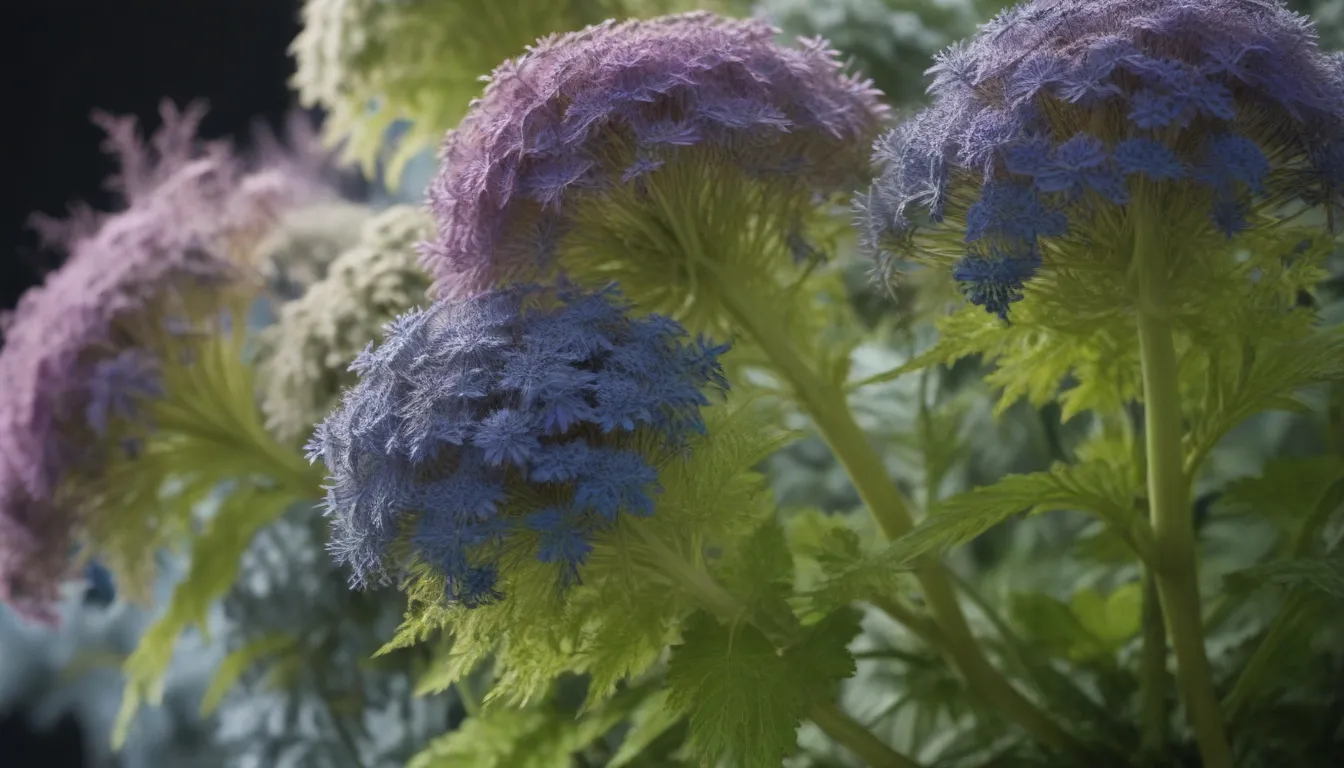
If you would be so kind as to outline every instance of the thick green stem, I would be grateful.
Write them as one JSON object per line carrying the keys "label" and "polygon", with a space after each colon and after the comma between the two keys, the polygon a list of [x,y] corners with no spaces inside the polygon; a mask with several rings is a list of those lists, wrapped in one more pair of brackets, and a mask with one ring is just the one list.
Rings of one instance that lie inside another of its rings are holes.
{"label": "thick green stem", "polygon": [[1145,567],[1143,578],[1142,615],[1142,650],[1140,660],[1140,700],[1142,724],[1141,735],[1141,746],[1146,756],[1160,755],[1166,748],[1168,725],[1167,692],[1169,681],[1166,665],[1167,657],[1166,633],[1159,594],[1150,570]]}
{"label": "thick green stem", "polygon": [[[853,417],[842,388],[830,385],[815,373],[798,352],[775,313],[756,303],[724,281],[715,291],[738,325],[769,358],[777,373],[791,386],[798,400],[846,470],[856,490],[888,539],[894,540],[912,530],[914,523],[905,498],[890,478],[884,464]],[[924,559],[915,572],[941,635],[941,651],[948,655],[973,692],[1041,742],[1057,750],[1082,754],[1082,746],[1020,692],[989,662],[965,619],[948,573],[937,559]]]}
{"label": "thick green stem", "polygon": [[[649,548],[653,561],[657,563],[663,573],[688,591],[701,606],[726,622],[755,621],[749,610],[701,568],[697,568],[643,526],[636,526],[635,531]],[[862,759],[873,768],[920,768],[918,764],[885,744],[863,726],[845,714],[832,703],[822,703],[814,706],[808,715],[827,735]],[[783,628],[776,626],[757,626],[761,631],[776,642],[782,641],[781,631],[796,631],[796,628]]]}
{"label": "thick green stem", "polygon": [[1193,522],[1189,506],[1189,483],[1184,471],[1183,434],[1177,360],[1167,308],[1166,254],[1163,233],[1159,231],[1160,211],[1137,200],[1132,209],[1135,218],[1134,259],[1139,295],[1138,325],[1145,411],[1147,477],[1155,561],[1154,573],[1177,661],[1178,681],[1205,768],[1231,768],[1232,758],[1204,645],[1200,598],[1197,577]]}
{"label": "thick green stem", "polygon": [[836,742],[843,745],[870,766],[874,768],[918,768],[919,764],[889,748],[860,723],[856,721],[833,704],[816,705],[809,714],[809,718],[824,732]]}

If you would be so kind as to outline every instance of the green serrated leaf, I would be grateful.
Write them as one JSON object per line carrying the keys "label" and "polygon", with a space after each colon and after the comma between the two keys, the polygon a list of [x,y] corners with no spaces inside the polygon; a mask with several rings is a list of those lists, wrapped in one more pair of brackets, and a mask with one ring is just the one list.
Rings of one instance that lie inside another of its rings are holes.
{"label": "green serrated leaf", "polygon": [[803,638],[785,650],[784,660],[793,670],[799,682],[806,687],[814,701],[833,698],[841,681],[848,679],[855,673],[855,660],[847,649],[849,644],[861,631],[862,612],[854,608],[846,607],[835,611],[808,628]]}
{"label": "green serrated leaf", "polygon": [[407,768],[454,768],[459,765],[483,768],[571,768],[573,762],[570,750],[564,749],[562,733],[573,728],[572,722],[564,722],[553,713],[540,708],[514,709],[501,707],[488,709],[462,723],[458,729],[433,740],[407,763]]}
{"label": "green serrated leaf", "polygon": [[1305,526],[1313,519],[1323,503],[1329,503],[1327,497],[1344,479],[1344,462],[1333,456],[1317,456],[1276,459],[1267,462],[1260,476],[1238,479],[1227,486],[1220,502],[1219,507],[1252,511],[1293,528]]}
{"label": "green serrated leaf", "polygon": [[1139,632],[1141,621],[1142,585],[1136,581],[1117,587],[1108,596],[1091,589],[1078,591],[1071,598],[1070,605],[1082,626],[1091,634],[1109,645],[1114,651]]}
{"label": "green serrated leaf", "polygon": [[1225,578],[1227,588],[1232,591],[1243,592],[1271,586],[1286,587],[1296,592],[1319,593],[1337,600],[1344,600],[1344,556],[1335,554],[1329,556],[1288,559],[1261,564],[1229,574]]}
{"label": "green serrated leaf", "polygon": [[175,587],[166,612],[148,628],[124,666],[126,681],[121,706],[112,734],[114,749],[124,744],[134,717],[143,701],[157,706],[162,696],[163,679],[171,662],[177,638],[192,625],[203,629],[210,605],[227,592],[236,578],[242,555],[259,529],[276,520],[294,500],[291,493],[245,485],[226,496],[206,528],[193,544],[190,565],[186,577]]}
{"label": "green serrated leaf", "polygon": [[266,657],[283,652],[297,643],[297,638],[292,635],[284,633],[269,633],[251,641],[231,653],[222,660],[203,695],[199,710],[203,717],[209,717],[224,699],[229,691],[249,668]]}
{"label": "green serrated leaf", "polygon": [[788,546],[783,528],[773,519],[769,519],[749,538],[734,551],[718,570],[717,575],[725,587],[745,605],[753,609],[783,602],[791,592],[793,579],[793,558]]}
{"label": "green serrated leaf", "polygon": [[788,545],[794,556],[796,588],[804,591],[814,589],[819,582],[842,573],[863,556],[864,550],[859,534],[851,527],[853,523],[850,516],[826,513],[815,509],[806,509],[794,513],[786,520],[785,529]]}
{"label": "green serrated leaf", "polygon": [[1301,410],[1300,392],[1310,385],[1344,377],[1344,326],[1307,329],[1304,335],[1272,343],[1245,344],[1243,348],[1222,350],[1212,355],[1202,374],[1204,382],[1202,404],[1194,413],[1187,447],[1188,461],[1192,467],[1197,467],[1208,453],[1230,431],[1256,413],[1274,410]]}
{"label": "green serrated leaf", "polygon": [[1112,646],[1091,632],[1068,604],[1042,593],[1024,593],[1013,596],[1010,607],[1014,625],[1020,627],[1024,637],[1035,645],[1048,649],[1054,655],[1075,660],[1100,659],[1110,656],[1114,650]]}
{"label": "green serrated leaf", "polygon": [[574,755],[603,737],[628,716],[652,693],[650,686],[644,685],[626,691],[594,710],[576,719],[572,714],[549,705],[537,705],[520,708],[489,707],[467,720],[456,730],[436,739],[409,761],[408,768],[456,768],[460,766],[487,768],[568,768],[575,764]]}
{"label": "green serrated leaf", "polygon": [[693,753],[708,765],[723,760],[742,768],[775,768],[796,748],[796,729],[816,702],[830,699],[839,680],[852,673],[854,662],[846,646],[853,635],[855,616],[850,611],[819,623],[800,643],[780,655],[763,633],[749,625],[726,628],[704,612],[692,616],[684,633],[685,642],[674,648],[667,675],[670,706],[688,712],[689,744]]}
{"label": "green serrated leaf", "polygon": [[1111,463],[1094,461],[1075,465],[1057,464],[1048,471],[1007,476],[996,483],[971,490],[938,503],[916,528],[893,543],[864,569],[906,569],[922,556],[938,554],[970,541],[997,525],[1017,515],[1056,510],[1074,510],[1092,513],[1126,531],[1132,522],[1133,477],[1128,468]]}

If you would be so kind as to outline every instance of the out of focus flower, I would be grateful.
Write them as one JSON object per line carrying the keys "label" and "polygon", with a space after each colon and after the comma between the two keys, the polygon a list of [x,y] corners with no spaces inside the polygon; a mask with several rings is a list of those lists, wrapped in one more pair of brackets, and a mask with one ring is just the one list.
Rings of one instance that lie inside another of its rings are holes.
{"label": "out of focus flower", "polygon": [[342,201],[329,201],[290,210],[278,221],[273,232],[257,248],[263,276],[273,294],[283,302],[299,298],[311,285],[325,278],[333,261],[358,243],[371,212],[366,206]]}
{"label": "out of focus flower", "polygon": [[63,266],[23,296],[4,326],[5,342],[0,358],[0,527],[0,597],[32,616],[46,618],[76,532],[96,522],[85,513],[100,502],[89,483],[110,459],[137,453],[149,402],[164,394],[159,371],[164,362],[179,363],[200,331],[216,327],[231,303],[251,289],[252,270],[245,257],[282,208],[299,192],[283,173],[252,172],[223,144],[200,145],[195,132],[205,109],[199,104],[180,111],[165,103],[162,126],[147,145],[137,138],[134,119],[98,115],[95,120],[108,132],[107,148],[120,159],[121,169],[110,185],[125,197],[125,209],[109,215],[84,214],[74,227],[39,218],[36,226],[70,254]]}
{"label": "out of focus flower", "polygon": [[[414,246],[433,230],[428,216],[413,206],[397,206],[366,219],[361,213],[356,220],[364,222],[355,243],[332,262],[326,276],[308,286],[302,296],[281,306],[276,323],[261,332],[258,363],[259,396],[267,427],[281,443],[299,445],[310,436],[314,427],[338,403],[340,390],[354,382],[348,366],[371,339],[380,340],[383,325],[423,300],[430,283],[418,265]],[[318,238],[304,238],[303,242],[319,242]]]}
{"label": "out of focus flower", "polygon": [[755,5],[758,12],[791,35],[822,35],[847,57],[852,57],[857,70],[869,76],[894,104],[917,101],[924,95],[920,75],[932,54],[974,30],[975,25],[1007,4],[995,0],[760,0]]}
{"label": "out of focus flower", "polygon": [[1005,11],[968,42],[949,47],[932,66],[934,104],[877,142],[876,156],[884,171],[861,206],[861,227],[888,277],[897,258],[906,256],[943,265],[952,262],[970,300],[1001,316],[1042,276],[1063,287],[1053,293],[1088,308],[1125,295],[1128,249],[1135,206],[1159,213],[1170,233],[1181,233],[1184,255],[1171,279],[1197,287],[1211,278],[1193,254],[1217,248],[1206,244],[1275,220],[1287,203],[1338,204],[1344,186],[1344,56],[1319,52],[1311,22],[1275,2],[1244,0],[1095,0],[1038,0]]}
{"label": "out of focus flower", "polygon": [[223,620],[212,635],[244,670],[236,687],[220,702],[216,748],[229,756],[225,764],[303,768],[340,768],[354,764],[371,768],[400,768],[448,723],[448,696],[415,696],[415,663],[423,663],[423,652],[414,649],[370,659],[400,623],[407,602],[395,594],[350,591],[340,568],[323,551],[326,525],[310,506],[302,506],[260,532],[244,555],[239,580],[223,603]]}
{"label": "out of focus flower", "polygon": [[714,325],[714,285],[737,280],[778,281],[799,255],[799,228],[828,197],[865,176],[863,146],[876,132],[885,110],[868,81],[843,74],[833,52],[817,39],[791,49],[775,43],[776,30],[760,20],[737,21],[699,12],[642,21],[606,24],[541,41],[525,55],[496,69],[483,97],[445,142],[442,168],[429,193],[440,236],[425,248],[425,261],[441,291],[455,296],[563,270],[576,280],[596,286],[614,280],[640,308],[676,316],[698,331]]}
{"label": "out of focus flower", "polygon": [[355,586],[426,563],[444,578],[446,600],[473,606],[496,598],[501,564],[522,554],[554,565],[557,585],[572,584],[599,534],[615,524],[620,513],[646,517],[654,512],[659,463],[683,448],[704,427],[699,408],[709,403],[705,391],[726,388],[717,360],[724,347],[683,343],[684,330],[659,315],[635,320],[614,289],[598,293],[517,287],[409,312],[388,325],[385,342],[362,353],[352,366],[361,378],[338,409],[320,425],[309,447],[311,459],[324,461],[331,476],[326,506],[333,523],[331,550],[338,561],[352,566]]}
{"label": "out of focus flower", "polygon": [[394,181],[407,160],[438,142],[445,131],[454,126],[480,91],[480,77],[545,34],[572,30],[610,18],[665,12],[679,4],[673,0],[494,0],[483,2],[464,0],[307,0],[302,10],[303,29],[291,47],[299,66],[293,82],[305,104],[323,107],[329,114],[325,127],[328,140],[346,143],[345,152],[371,175],[390,128],[399,121],[409,121],[407,132],[396,139],[396,153],[389,158],[388,174]]}

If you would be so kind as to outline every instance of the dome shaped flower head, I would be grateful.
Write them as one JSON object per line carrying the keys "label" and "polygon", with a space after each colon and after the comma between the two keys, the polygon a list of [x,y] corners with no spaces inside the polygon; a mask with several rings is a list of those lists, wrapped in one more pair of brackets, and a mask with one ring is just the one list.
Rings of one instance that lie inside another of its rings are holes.
{"label": "dome shaped flower head", "polygon": [[472,98],[479,93],[479,78],[489,73],[501,60],[518,54],[525,46],[552,32],[575,30],[604,19],[662,12],[692,5],[672,0],[339,0],[305,0],[302,13],[303,28],[291,47],[298,66],[293,83],[304,103],[328,111],[324,132],[331,143],[344,143],[345,156],[360,163],[371,176],[380,158],[389,129],[401,121],[409,121],[406,131],[394,139],[394,154],[386,158],[389,181],[393,183],[408,160],[436,143],[461,118]]}
{"label": "dome shaped flower head", "polygon": [[341,391],[355,381],[349,366],[370,340],[380,341],[383,325],[422,302],[431,282],[418,265],[415,245],[433,230],[428,215],[414,206],[395,206],[365,219],[352,244],[331,262],[324,278],[310,284],[300,297],[280,306],[276,322],[261,332],[257,363],[259,402],[268,430],[285,445],[301,445],[311,434],[314,426],[338,404]]}
{"label": "dome shaped flower head", "polygon": [[309,445],[310,459],[324,462],[330,475],[326,507],[333,526],[330,548],[338,561],[351,565],[356,587],[424,565],[443,580],[446,601],[471,606],[490,602],[500,594],[499,574],[520,557],[552,564],[557,586],[572,584],[601,534],[615,525],[621,515],[646,516],[655,513],[660,463],[684,448],[704,426],[700,412],[711,391],[727,389],[717,359],[725,348],[687,340],[681,326],[659,315],[636,319],[614,288],[595,293],[568,288],[511,287],[406,313],[388,325],[382,345],[371,346],[352,363],[360,380],[318,429]]}
{"label": "dome shaped flower head", "polygon": [[138,139],[134,119],[96,115],[122,168],[109,184],[125,198],[125,208],[112,214],[85,212],[66,223],[38,217],[38,230],[69,253],[63,265],[26,293],[4,323],[4,345],[0,354],[0,506],[0,598],[40,618],[51,618],[44,608],[53,598],[76,532],[99,527],[90,510],[99,504],[95,480],[110,459],[135,457],[149,428],[148,404],[166,395],[161,371],[190,353],[192,342],[220,325],[223,314],[240,295],[247,295],[253,271],[244,257],[296,191],[283,175],[248,169],[224,143],[201,145],[195,133],[205,108],[198,104],[181,111],[165,103],[162,126],[147,143]]}
{"label": "dome shaped flower head", "polygon": [[860,227],[888,277],[901,257],[951,266],[971,301],[1002,317],[1036,281],[1053,285],[1050,294],[1082,311],[1115,306],[1127,296],[1128,260],[1138,221],[1162,221],[1160,236],[1179,241],[1183,258],[1174,261],[1169,279],[1197,295],[1224,266],[1200,253],[1227,253],[1226,238],[1276,222],[1294,204],[1338,206],[1343,178],[1338,158],[1344,135],[1344,56],[1321,52],[1310,21],[1272,0],[1068,0],[1038,0],[1004,11],[971,39],[944,50],[931,69],[933,104],[879,140],[874,153],[883,173],[860,205]]}
{"label": "dome shaped flower head", "polygon": [[593,287],[614,280],[639,307],[675,316],[694,330],[713,330],[716,311],[711,286],[730,280],[778,280],[805,245],[799,230],[827,198],[865,176],[864,153],[885,112],[869,82],[843,73],[834,53],[820,40],[803,41],[796,49],[778,44],[775,29],[761,20],[728,20],[705,11],[640,21],[612,22],[544,40],[495,70],[484,93],[443,145],[441,170],[428,192],[439,235],[424,250],[425,263],[443,293],[459,295],[559,272]]}

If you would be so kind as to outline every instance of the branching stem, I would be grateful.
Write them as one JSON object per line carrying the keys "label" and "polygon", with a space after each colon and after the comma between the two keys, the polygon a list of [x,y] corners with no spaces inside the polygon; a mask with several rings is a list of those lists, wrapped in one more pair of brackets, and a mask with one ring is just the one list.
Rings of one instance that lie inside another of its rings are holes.
{"label": "branching stem", "polygon": [[[893,540],[909,532],[914,526],[908,503],[889,476],[884,464],[853,417],[842,387],[830,385],[810,367],[797,350],[779,317],[741,290],[734,290],[730,281],[719,280],[715,295],[733,316],[734,321],[767,356],[778,374],[790,385],[797,398],[845,469],[864,503],[888,539]],[[1061,751],[1084,754],[1082,746],[1020,692],[988,660],[965,619],[947,570],[936,559],[928,558],[914,571],[941,634],[941,646],[974,693],[1044,744]]]}

